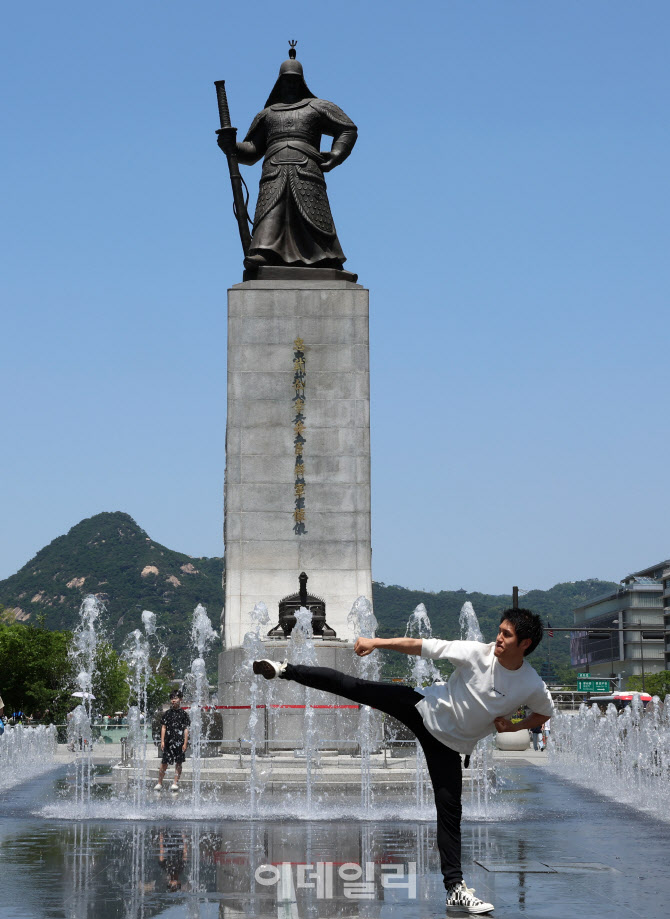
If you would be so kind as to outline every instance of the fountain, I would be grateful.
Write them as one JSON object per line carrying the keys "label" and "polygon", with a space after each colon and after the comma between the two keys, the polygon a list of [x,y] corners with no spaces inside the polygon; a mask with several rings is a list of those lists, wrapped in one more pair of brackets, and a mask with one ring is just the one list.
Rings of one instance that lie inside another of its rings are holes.
{"label": "fountain", "polygon": [[258,795],[262,791],[258,766],[259,731],[261,726],[259,711],[266,713],[276,685],[274,681],[257,680],[253,678],[252,667],[253,661],[264,657],[266,653],[261,635],[266,633],[270,618],[267,606],[260,601],[254,607],[250,615],[252,627],[245,635],[243,642],[245,656],[238,670],[237,678],[247,680],[250,685],[250,710],[248,726],[248,738],[250,750],[249,807],[251,816],[256,816]]}
{"label": "fountain", "polygon": [[[153,612],[146,610],[141,614],[145,633],[138,629],[130,633],[125,642],[122,656],[128,665],[129,671],[128,681],[130,698],[135,704],[129,705],[128,713],[130,757],[133,770],[132,775],[133,801],[136,808],[143,808],[146,803],[147,785],[147,730],[150,729],[151,718],[148,708],[147,692],[152,673],[150,659],[152,639],[156,640],[156,617]],[[165,653],[164,647],[159,644],[159,665]]]}
{"label": "fountain", "polygon": [[81,604],[79,613],[80,621],[73,633],[72,645],[69,652],[79,689],[74,695],[80,697],[83,701],[68,716],[68,741],[75,754],[75,803],[87,811],[90,809],[93,766],[92,761],[92,719],[93,681],[96,671],[96,657],[100,616],[104,610],[104,605],[93,595],[88,595]]}
{"label": "fountain", "polygon": [[191,637],[192,643],[198,656],[192,661],[190,673],[186,683],[190,686],[190,713],[191,725],[189,735],[192,752],[192,807],[197,814],[201,807],[203,745],[208,741],[203,729],[203,709],[209,698],[207,675],[204,657],[211,642],[218,637],[207,614],[206,608],[199,603],[194,610]]}
{"label": "fountain", "polygon": [[[416,807],[422,814],[430,798],[430,782],[425,757],[419,741],[415,740],[416,769],[415,784]],[[409,660],[411,684],[418,690],[429,682],[436,682],[442,679],[436,666],[432,660],[418,656],[410,656]],[[432,629],[425,605],[421,603],[415,608],[408,621],[406,628],[405,636],[420,639],[432,639]]]}
{"label": "fountain", "polygon": [[15,726],[6,725],[0,740],[0,790],[6,790],[14,785],[28,781],[53,767],[53,758],[56,751],[57,733],[54,725],[30,727],[19,724]]}
{"label": "fountain", "polygon": [[[296,623],[289,637],[287,652],[287,658],[290,663],[314,666],[318,663],[314,647],[312,624],[312,614],[310,610],[301,606],[295,613]],[[303,739],[303,753],[305,760],[305,772],[306,808],[307,814],[312,815],[313,795],[313,774],[315,763],[316,741],[313,700],[314,690],[309,687],[304,687],[304,716]]]}
{"label": "fountain", "polygon": [[476,641],[484,644],[484,640],[473,605],[470,601],[466,601],[462,607],[459,616],[459,627],[461,640]]}
{"label": "fountain", "polygon": [[[251,626],[245,637],[235,679],[248,686],[234,707],[247,711],[238,751],[225,746],[207,757],[209,726],[219,718],[237,717],[237,711],[210,714],[205,659],[209,645],[217,636],[203,605],[194,610],[191,636],[195,654],[185,681],[185,703],[190,707],[192,756],[187,761],[184,778],[189,792],[178,802],[147,795],[155,769],[149,763],[147,688],[152,675],[152,663],[165,652],[157,644],[156,615],[144,610],[141,629],[132,630],[124,642],[123,657],[128,666],[129,726],[126,762],[113,767],[110,779],[91,773],[91,690],[94,686],[95,650],[99,641],[101,606],[95,598],[86,598],[72,651],[83,702],[70,717],[69,739],[75,750],[74,801],[81,816],[162,816],[167,806],[173,815],[199,819],[207,816],[263,818],[280,815],[297,818],[348,816],[370,821],[386,817],[433,819],[432,796],[422,750],[415,745],[413,754],[387,758],[387,752],[377,755],[377,714],[367,707],[351,712],[352,706],[324,703],[328,720],[324,722],[317,692],[295,684],[285,706],[274,705],[278,683],[251,677],[251,661],[272,652],[266,637],[270,616],[261,602],[250,612]],[[466,773],[466,815],[489,820],[492,768],[489,751],[483,743],[473,756],[471,771]],[[316,657],[310,609],[296,609],[296,624],[290,637],[275,649],[294,663],[315,664]],[[370,602],[361,597],[354,603],[348,619],[354,634],[373,637],[377,625]],[[409,660],[411,685],[418,687],[442,678],[434,662],[414,655]],[[289,716],[290,736],[297,735],[295,748],[268,744],[273,718]],[[423,604],[410,615],[405,634],[431,638],[430,620]],[[381,662],[378,655],[351,658],[361,679],[378,679]],[[465,638],[481,634],[471,604],[464,607]],[[112,747],[96,747],[96,760],[118,756]],[[360,744],[354,756],[339,746],[344,740]],[[48,816],[64,816],[66,811],[50,805],[43,813]],[[323,740],[334,741],[338,746],[321,752],[320,745]],[[95,800],[91,801],[91,786],[96,783]],[[346,717],[347,730],[337,726]]]}
{"label": "fountain", "polygon": [[[491,734],[478,742],[470,756],[469,764],[470,776],[469,792],[466,801],[468,807],[471,814],[476,814],[484,819],[489,819],[491,814],[491,797],[500,781],[500,777],[493,761],[494,735]],[[484,642],[483,637],[473,605],[470,601],[466,601],[462,606],[459,617],[461,640]]]}
{"label": "fountain", "polygon": [[662,703],[657,696],[644,707],[638,694],[634,694],[631,704],[619,711],[611,702],[603,713],[596,703],[589,705],[582,703],[577,714],[557,710],[552,717],[548,749],[548,766],[562,777],[637,808],[667,819],[670,811],[670,694]]}
{"label": "fountain", "polygon": [[[366,817],[370,816],[373,797],[372,785],[371,756],[373,747],[372,712],[369,706],[361,706],[359,718],[359,727],[361,770],[361,808]],[[378,624],[369,600],[361,595],[355,602],[348,616],[348,622],[354,634],[360,637],[373,638]],[[375,654],[357,658],[357,668],[359,677],[368,680],[378,680],[381,666],[379,655]]]}

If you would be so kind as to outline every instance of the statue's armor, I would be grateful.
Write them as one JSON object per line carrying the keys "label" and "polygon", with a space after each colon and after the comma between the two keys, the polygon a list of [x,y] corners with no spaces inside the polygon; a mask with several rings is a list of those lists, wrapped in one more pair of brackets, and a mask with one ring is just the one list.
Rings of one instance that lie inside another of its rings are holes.
{"label": "statue's armor", "polygon": [[283,207],[286,220],[290,224],[295,209],[306,225],[299,233],[300,260],[310,261],[308,236],[316,231],[313,260],[334,259],[341,262],[345,260],[338,241],[327,195],[326,186],[320,166],[324,156],[320,153],[321,136],[326,133],[334,138],[332,151],[340,162],[347,157],[357,139],[356,127],[343,111],[332,103],[314,98],[308,98],[293,104],[275,103],[256,116],[243,143],[239,147],[241,161],[253,162],[264,155],[262,174],[255,213],[251,252],[269,249],[276,252],[286,262],[298,261],[293,245],[288,244],[288,252],[278,251],[285,244],[276,242],[280,216],[274,209]]}

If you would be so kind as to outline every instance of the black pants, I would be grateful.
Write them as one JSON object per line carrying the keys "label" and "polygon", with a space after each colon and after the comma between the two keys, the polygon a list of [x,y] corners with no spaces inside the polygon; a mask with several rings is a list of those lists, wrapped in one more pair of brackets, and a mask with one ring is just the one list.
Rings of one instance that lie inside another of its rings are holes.
{"label": "black pants", "polygon": [[422,746],[433,788],[437,814],[437,841],[445,887],[462,880],[461,861],[461,815],[462,773],[460,755],[437,740],[426,729],[420,714],[415,707],[423,696],[407,685],[382,683],[364,680],[327,668],[288,664],[281,678],[294,681],[303,685],[342,696],[357,703],[367,705],[395,717],[413,732]]}

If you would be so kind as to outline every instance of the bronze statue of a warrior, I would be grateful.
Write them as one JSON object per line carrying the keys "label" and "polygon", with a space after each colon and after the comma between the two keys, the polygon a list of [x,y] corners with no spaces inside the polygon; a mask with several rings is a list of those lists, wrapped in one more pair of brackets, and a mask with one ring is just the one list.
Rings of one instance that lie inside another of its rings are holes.
{"label": "bronze statue of a warrior", "polygon": [[[357,138],[357,128],[344,112],[331,102],[316,98],[306,84],[301,66],[292,45],[289,58],[281,65],[278,78],[263,109],[254,119],[243,142],[236,142],[236,130],[222,114],[222,127],[218,132],[218,144],[229,160],[251,165],[264,158],[251,239],[246,246],[241,227],[245,256],[244,264],[248,271],[266,266],[292,266],[306,268],[341,269],[346,259],[337,236],[328,200],[324,175],[349,157]],[[330,152],[320,153],[321,135],[334,137]],[[240,208],[236,197],[236,212],[240,220]],[[235,166],[231,165],[231,179]]]}

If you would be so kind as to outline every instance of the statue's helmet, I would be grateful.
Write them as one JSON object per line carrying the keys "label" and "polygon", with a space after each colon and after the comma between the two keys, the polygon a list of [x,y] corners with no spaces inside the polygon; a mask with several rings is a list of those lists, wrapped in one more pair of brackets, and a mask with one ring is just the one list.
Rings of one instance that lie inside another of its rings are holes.
{"label": "statue's helmet", "polygon": [[265,104],[266,108],[274,104],[282,102],[282,83],[286,77],[298,77],[301,94],[300,99],[311,98],[316,98],[309,89],[304,79],[302,64],[292,57],[283,62],[280,67],[278,78]]}
{"label": "statue's helmet", "polygon": [[304,79],[302,63],[295,59],[286,59],[281,65],[279,71],[279,77],[290,74],[299,76]]}

